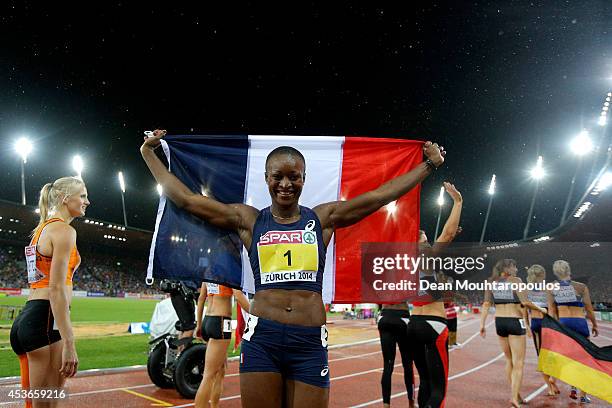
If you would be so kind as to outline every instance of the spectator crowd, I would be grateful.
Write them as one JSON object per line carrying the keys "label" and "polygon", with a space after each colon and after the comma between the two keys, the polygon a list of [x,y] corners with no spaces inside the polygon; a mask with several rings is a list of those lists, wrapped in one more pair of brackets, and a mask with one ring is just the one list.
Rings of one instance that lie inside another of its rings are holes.
{"label": "spectator crowd", "polygon": [[[74,276],[73,284],[74,290],[79,290],[103,293],[107,296],[115,296],[121,292],[129,292],[145,294],[152,294],[159,293],[156,285],[148,286],[145,282],[147,264],[142,260],[123,256],[95,253],[83,253],[81,250],[82,262]],[[0,288],[27,288],[27,275],[23,247],[0,244]]]}

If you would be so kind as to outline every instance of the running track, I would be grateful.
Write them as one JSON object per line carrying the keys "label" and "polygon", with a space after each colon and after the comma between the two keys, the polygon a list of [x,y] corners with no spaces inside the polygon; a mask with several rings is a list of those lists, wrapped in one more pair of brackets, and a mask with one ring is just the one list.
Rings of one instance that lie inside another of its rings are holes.
{"label": "running track", "polygon": [[[476,317],[468,316],[459,322],[459,341],[465,345],[461,348],[451,351],[447,407],[508,407],[509,387],[504,380],[504,360],[498,345],[492,318],[488,324],[486,340],[477,335],[479,325]],[[61,406],[74,407],[93,406],[116,407],[193,407],[193,401],[182,399],[176,391],[159,389],[151,383],[145,369],[125,373],[78,377],[69,381],[67,389],[71,397]],[[330,407],[381,407],[380,380],[383,365],[379,342],[373,342],[329,349],[331,380]],[[529,407],[580,407],[577,403],[566,397],[570,388],[563,384],[559,384],[563,394],[554,398],[546,397],[541,376],[536,370],[537,360],[529,337],[522,391],[522,397],[530,401]],[[238,361],[231,361],[228,366],[221,407],[240,407]],[[392,386],[392,406],[408,406],[398,351]],[[0,388],[0,407],[13,407],[23,405],[8,398],[8,392],[16,384],[3,384]],[[600,336],[595,340],[598,345],[612,344],[612,324],[600,324]],[[368,321],[338,321],[337,324],[351,324],[372,332],[372,338],[377,338],[375,327]],[[592,407],[610,407],[604,402],[593,398]]]}

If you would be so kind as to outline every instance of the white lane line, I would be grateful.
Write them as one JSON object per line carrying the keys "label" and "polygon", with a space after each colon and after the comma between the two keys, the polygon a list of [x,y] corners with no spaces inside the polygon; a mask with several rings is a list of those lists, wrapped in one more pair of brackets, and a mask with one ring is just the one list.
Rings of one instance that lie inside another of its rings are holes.
{"label": "white lane line", "polygon": [[[448,382],[449,381],[456,379],[474,372],[479,370],[495,362],[503,357],[505,355],[502,353],[490,360],[480,365],[473,368],[460,373],[454,375],[448,378]],[[371,401],[357,405],[352,406],[349,408],[359,408],[373,405],[378,404],[382,402],[382,399],[383,398]],[[391,399],[407,395],[407,391],[391,395]],[[418,391],[419,387],[415,387],[415,392]]]}
{"label": "white lane line", "polygon": [[345,360],[359,358],[373,355],[380,354],[382,350],[378,350],[378,351],[367,353],[352,356],[348,356],[332,359],[328,360],[328,362],[344,361]]}
{"label": "white lane line", "polygon": [[604,338],[604,339],[612,341],[612,338],[606,336],[601,334],[597,334],[599,335],[596,337]]}
{"label": "white lane line", "polygon": [[[369,356],[370,356],[382,353],[381,352],[380,350],[378,351],[368,353],[360,354],[352,356],[347,356],[328,360],[328,362],[332,362],[341,361]],[[239,376],[239,373],[234,373],[230,374],[226,374],[225,377],[234,377]]]}
{"label": "white lane line", "polygon": [[478,366],[471,369],[454,375],[450,377],[449,377],[448,381],[453,380],[469,374],[473,372],[477,371],[495,362],[503,357],[505,355],[501,352],[498,356]]}
{"label": "white lane line", "polygon": [[[120,387],[100,390],[72,393],[69,392],[70,388],[67,386],[69,399],[76,396],[88,395],[100,393],[104,393],[118,391],[135,389],[151,387],[156,386],[153,384],[144,384],[140,385],[125,387]],[[12,404],[15,402],[1,402],[0,406],[3,406]],[[17,402],[23,402],[21,399]]]}
{"label": "white lane line", "polygon": [[[341,376],[330,378],[330,381],[334,381],[343,379],[350,378],[376,372],[379,372],[383,370],[383,368],[378,368],[359,372]],[[221,397],[221,401],[231,399],[240,398],[240,394],[228,397],[222,398]],[[192,406],[195,404],[191,403],[189,404],[182,405],[176,406],[171,407],[173,408],[180,408]],[[397,364],[393,367],[400,367],[402,364]]]}
{"label": "white lane line", "polygon": [[549,387],[545,384],[546,385],[543,385],[539,388],[527,396],[524,400],[526,402],[528,402],[532,400],[541,393]]}
{"label": "white lane line", "polygon": [[[470,336],[467,340],[460,344],[462,345],[457,348],[461,348],[463,347],[470,342],[480,334],[480,331],[477,331],[477,332]],[[486,325],[485,328],[487,328],[494,324],[496,322],[493,320]],[[452,349],[451,351],[453,351]]]}

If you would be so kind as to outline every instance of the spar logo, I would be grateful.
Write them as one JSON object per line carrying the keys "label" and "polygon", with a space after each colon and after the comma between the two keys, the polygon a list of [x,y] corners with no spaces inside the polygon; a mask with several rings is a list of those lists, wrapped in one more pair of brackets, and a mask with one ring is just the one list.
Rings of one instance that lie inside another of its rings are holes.
{"label": "spar logo", "polygon": [[260,237],[258,245],[290,244],[316,244],[317,240],[316,235],[314,232],[306,230],[293,230],[289,231],[268,231]]}

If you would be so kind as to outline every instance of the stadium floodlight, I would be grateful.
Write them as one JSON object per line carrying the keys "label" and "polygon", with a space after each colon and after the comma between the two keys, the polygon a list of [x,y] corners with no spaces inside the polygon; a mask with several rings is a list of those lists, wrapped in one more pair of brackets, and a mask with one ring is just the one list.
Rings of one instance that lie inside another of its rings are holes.
{"label": "stadium floodlight", "polygon": [[163,187],[159,184],[158,183],[156,187],[157,192],[161,198],[162,194],[163,196]]}
{"label": "stadium floodlight", "polygon": [[612,172],[608,171],[602,175],[598,181],[596,186],[595,189],[599,192],[606,190],[606,189],[612,185]]}
{"label": "stadium floodlight", "polygon": [[536,182],[528,215],[523,233],[523,239],[526,239],[528,234],[536,200],[538,191],[539,190],[540,180],[544,178],[545,174],[543,166],[543,157],[539,154],[536,165],[531,171],[531,176]]}
{"label": "stadium floodlight", "polygon": [[593,142],[589,136],[589,132],[583,129],[570,143],[570,148],[573,153],[579,156],[583,156],[593,150]]}
{"label": "stadium floodlight", "polygon": [[126,190],[125,185],[124,177],[122,171],[118,171],[118,176],[121,192],[122,206],[123,210],[124,226],[127,227],[127,220],[125,202],[124,194]]}
{"label": "stadium floodlight", "polygon": [[[570,186],[561,217],[559,225],[562,225],[567,218],[568,213],[578,173],[583,161],[583,156],[593,150],[593,144],[588,131],[583,130],[571,141],[570,148],[575,155],[580,156],[570,183]],[[605,116],[603,118],[605,121]]]}
{"label": "stadium floodlight", "polygon": [[72,164],[73,168],[77,174],[78,179],[82,179],[82,173],[84,166],[83,161],[80,155],[75,155],[72,160]]}
{"label": "stadium floodlight", "polygon": [[530,174],[532,178],[539,181],[540,180],[545,176],[545,173],[542,165],[543,161],[543,160],[542,156],[538,156],[537,162],[535,167],[531,170]]}
{"label": "stadium floodlight", "polygon": [[438,203],[439,208],[436,227],[435,232],[433,239],[434,241],[437,239],[439,228],[441,217],[442,208],[444,204],[444,193],[445,189],[442,185],[437,201],[437,205]]}
{"label": "stadium floodlight", "polygon": [[490,195],[494,195],[495,191],[496,181],[496,175],[494,174],[493,173],[490,184],[488,191],[489,196]]}
{"label": "stadium floodlight", "polygon": [[25,184],[25,163],[26,165],[28,155],[30,154],[33,148],[32,143],[25,137],[20,137],[15,143],[15,149],[21,158],[21,180],[22,200],[22,205],[26,205]]}
{"label": "stadium floodlight", "polygon": [[32,146],[31,142],[25,137],[21,137],[16,141],[15,145],[15,149],[17,153],[21,156],[23,163],[26,163],[28,155],[31,153],[33,147]]}
{"label": "stadium floodlight", "polygon": [[126,189],[125,188],[125,183],[123,174],[120,170],[118,173],[118,178],[120,186],[122,193],[125,193]]}
{"label": "stadium floodlight", "polygon": [[607,123],[606,117],[607,116],[604,115],[600,116],[600,117],[598,121],[598,125],[601,126],[605,126]]}
{"label": "stadium floodlight", "polygon": [[496,176],[497,175],[493,174],[491,180],[488,191],[489,196],[490,196],[487,210],[482,230],[480,239],[479,244],[482,245],[487,226],[490,213],[492,205],[493,197],[495,193],[496,180]]}
{"label": "stadium floodlight", "polygon": [[443,206],[444,204],[444,187],[441,187],[439,195],[437,202],[437,203],[439,206]]}

